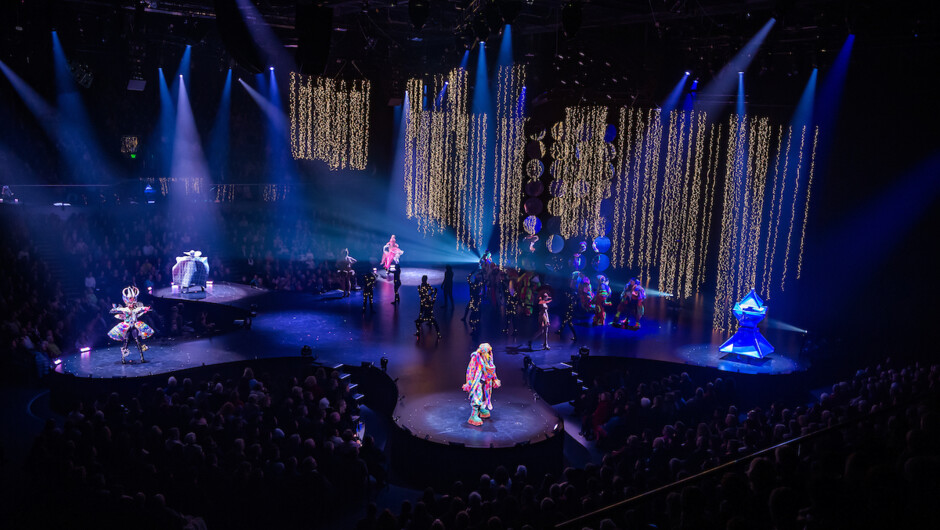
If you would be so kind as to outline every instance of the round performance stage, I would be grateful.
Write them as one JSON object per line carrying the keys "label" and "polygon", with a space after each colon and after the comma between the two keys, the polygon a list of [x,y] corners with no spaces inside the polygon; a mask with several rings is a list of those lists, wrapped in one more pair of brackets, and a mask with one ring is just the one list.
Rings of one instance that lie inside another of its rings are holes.
{"label": "round performance stage", "polygon": [[402,399],[393,415],[397,428],[389,440],[393,443],[392,465],[398,475],[409,481],[425,483],[430,479],[438,486],[446,487],[456,480],[477,480],[483,470],[491,470],[500,465],[511,469],[523,463],[535,477],[543,473],[558,473],[563,463],[564,432],[563,421],[550,406],[525,387],[494,389],[492,415],[478,428],[467,423],[470,411],[467,394],[459,390],[432,393]]}

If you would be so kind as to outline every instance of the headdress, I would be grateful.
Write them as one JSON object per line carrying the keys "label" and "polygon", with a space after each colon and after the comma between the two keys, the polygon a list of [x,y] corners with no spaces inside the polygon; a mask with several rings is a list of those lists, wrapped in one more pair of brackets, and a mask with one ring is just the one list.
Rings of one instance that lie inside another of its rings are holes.
{"label": "headdress", "polygon": [[122,292],[122,296],[123,300],[126,305],[130,305],[136,302],[136,300],[139,294],[139,289],[133,286],[129,286],[124,288]]}

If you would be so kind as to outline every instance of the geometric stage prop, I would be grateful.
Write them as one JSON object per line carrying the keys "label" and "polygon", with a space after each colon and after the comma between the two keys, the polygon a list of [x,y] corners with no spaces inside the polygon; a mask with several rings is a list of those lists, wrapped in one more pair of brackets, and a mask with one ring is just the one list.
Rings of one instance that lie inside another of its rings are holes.
{"label": "geometric stage prop", "polygon": [[718,348],[721,352],[760,359],[774,351],[773,347],[761,334],[756,325],[765,317],[768,308],[752,289],[742,300],[736,303],[733,309],[733,313],[739,324],[738,330],[724,343]]}

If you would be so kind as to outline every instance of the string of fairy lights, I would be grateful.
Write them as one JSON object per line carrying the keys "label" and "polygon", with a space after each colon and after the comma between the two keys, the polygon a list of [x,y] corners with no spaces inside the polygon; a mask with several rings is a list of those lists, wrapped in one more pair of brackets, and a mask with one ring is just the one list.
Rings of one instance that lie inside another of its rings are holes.
{"label": "string of fairy lights", "polygon": [[518,263],[520,252],[519,238],[520,234],[521,200],[523,196],[523,186],[525,151],[525,137],[524,130],[526,122],[524,97],[526,74],[524,65],[499,66],[497,74],[496,139],[495,173],[497,200],[497,206],[494,213],[499,235],[499,254],[500,266],[510,266]]}
{"label": "string of fairy lights", "polygon": [[346,80],[307,76],[292,71],[289,86],[291,151],[294,159],[317,160],[325,162],[331,170],[365,169],[368,161],[369,139],[370,94],[371,86],[369,80]]}
{"label": "string of fairy lights", "polygon": [[[758,284],[765,300],[786,287],[790,266],[800,278],[810,212],[818,128],[773,126],[768,118],[733,115],[723,122],[711,122],[706,112],[677,110],[664,115],[659,109],[618,108],[615,112],[604,106],[579,105],[565,108],[563,117],[550,128],[548,136],[537,144],[551,178],[547,214],[558,218],[557,234],[565,239],[610,236],[612,265],[630,270],[663,293],[681,299],[692,297],[707,285],[715,288],[714,329],[726,330],[734,323],[730,311],[734,303]],[[496,83],[497,94],[492,168],[488,166],[488,116],[468,113],[466,72],[460,69],[428,80],[408,80],[405,128],[405,178],[406,212],[427,236],[452,227],[459,248],[479,249],[487,223],[497,225],[501,266],[518,264],[526,178],[524,94],[525,69],[514,66],[498,68]],[[713,230],[719,240],[711,244]]]}
{"label": "string of fairy lights", "polygon": [[[426,83],[424,79],[412,78],[406,82],[404,177],[407,217],[417,221],[419,229],[425,236],[441,233],[448,228],[454,229],[458,248],[476,249],[481,245],[484,227],[483,214],[485,210],[487,116],[483,114],[470,114],[467,107],[468,95],[466,69],[457,68],[444,75],[436,75]],[[427,92],[440,95],[434,99],[426,97]]]}

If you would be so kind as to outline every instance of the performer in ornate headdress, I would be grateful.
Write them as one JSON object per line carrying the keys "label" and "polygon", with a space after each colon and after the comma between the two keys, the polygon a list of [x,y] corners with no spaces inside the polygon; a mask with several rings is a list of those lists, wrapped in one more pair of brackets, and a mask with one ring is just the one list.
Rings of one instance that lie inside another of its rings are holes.
{"label": "performer in ornate headdress", "polygon": [[397,266],[399,262],[399,259],[403,252],[398,245],[396,241],[395,235],[391,235],[389,242],[384,245],[383,250],[383,254],[381,264],[387,273],[391,269],[393,264]]}
{"label": "performer in ornate headdress", "polygon": [[126,358],[129,354],[128,343],[132,335],[139,350],[141,362],[146,362],[142,353],[148,349],[141,341],[153,335],[154,329],[138,319],[152,308],[144,306],[137,301],[139,291],[136,287],[130,286],[121,291],[125,307],[119,307],[113,303],[110,313],[122,321],[116,325],[108,332],[108,336],[116,341],[121,341],[122,364],[126,362]]}
{"label": "performer in ornate headdress", "polygon": [[471,406],[471,413],[468,423],[477,426],[482,425],[482,420],[490,417],[492,408],[491,395],[492,389],[501,387],[501,383],[497,376],[493,360],[492,347],[487,343],[483,343],[471,354],[466,373],[466,379],[462,389],[468,393]]}
{"label": "performer in ornate headdress", "polygon": [[439,340],[441,337],[439,326],[433,311],[436,301],[437,289],[428,284],[428,275],[423,275],[421,283],[418,288],[420,302],[419,317],[415,320],[416,330],[415,336],[420,338],[422,324],[429,323],[434,329]]}

